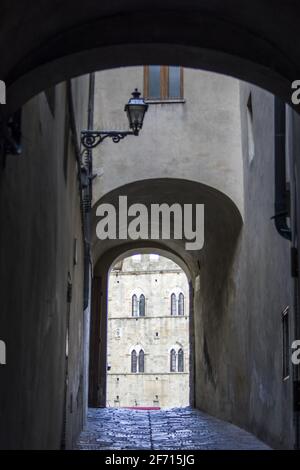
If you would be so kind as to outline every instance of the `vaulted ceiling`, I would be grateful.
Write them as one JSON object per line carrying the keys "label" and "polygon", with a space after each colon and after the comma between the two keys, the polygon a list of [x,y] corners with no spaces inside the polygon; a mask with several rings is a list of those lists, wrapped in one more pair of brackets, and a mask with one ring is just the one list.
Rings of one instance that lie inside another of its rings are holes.
{"label": "vaulted ceiling", "polygon": [[0,79],[5,80],[8,87],[8,104],[0,110],[8,114],[35,94],[52,85],[68,78],[96,70],[127,65],[140,65],[146,63],[171,63],[217,71],[255,83],[283,97],[286,101],[290,101],[291,82],[300,78],[300,49],[299,34],[300,4],[298,0],[246,0],[145,0],[141,2],[137,0],[28,0],[24,3],[17,0],[2,0],[0,15]]}

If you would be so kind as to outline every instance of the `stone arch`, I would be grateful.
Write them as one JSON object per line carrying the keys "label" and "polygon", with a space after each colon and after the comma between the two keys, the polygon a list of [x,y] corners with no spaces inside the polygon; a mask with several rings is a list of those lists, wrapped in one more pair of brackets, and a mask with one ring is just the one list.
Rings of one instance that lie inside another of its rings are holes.
{"label": "stone arch", "polygon": [[180,349],[184,349],[184,345],[181,343],[177,341],[177,342],[173,344],[170,346],[169,346],[168,350],[168,354],[170,354],[171,350],[174,349],[176,353],[177,354],[179,350]]}
{"label": "stone arch", "polygon": [[[107,306],[107,287],[110,270],[112,265],[123,258],[135,253],[157,253],[173,260],[184,270],[188,278],[190,289],[190,304],[191,351],[195,350],[193,339],[196,334],[201,338],[201,333],[194,328],[199,328],[203,301],[199,295],[198,280],[201,271],[201,291],[206,299],[211,297],[212,284],[217,286],[218,292],[216,303],[209,306],[212,315],[221,316],[222,310],[219,303],[223,295],[223,291],[226,287],[224,282],[228,275],[236,247],[237,240],[242,227],[242,217],[236,206],[229,197],[213,188],[197,182],[163,178],[158,180],[143,180],[119,188],[105,195],[101,200],[108,203],[116,204],[119,194],[128,194],[128,202],[141,202],[147,205],[155,202],[204,203],[207,207],[207,214],[205,228],[206,234],[204,248],[199,251],[190,252],[186,251],[182,240],[110,240],[100,241],[96,239],[95,232],[97,220],[95,212],[98,204],[94,205],[93,224],[93,237],[92,249],[94,268],[93,291],[99,297],[92,301],[92,319],[90,387],[90,404],[94,406],[104,406],[106,395],[106,328]],[[193,375],[194,363],[190,364]],[[193,383],[190,391],[193,397]]]}
{"label": "stone arch", "polygon": [[167,258],[171,254],[177,256],[175,261],[185,271],[189,279],[199,272],[199,263],[205,250],[193,251],[187,251],[183,240],[138,240],[134,241],[122,240],[98,240],[96,234],[96,227],[98,219],[96,213],[98,206],[103,203],[110,203],[118,210],[118,199],[120,195],[127,194],[128,206],[138,202],[143,204],[149,209],[152,203],[166,203],[170,205],[174,203],[185,204],[204,204],[206,213],[205,220],[205,245],[207,245],[209,232],[216,233],[221,231],[223,240],[229,243],[240,230],[242,226],[242,216],[235,203],[225,194],[216,189],[199,182],[172,178],[162,178],[137,181],[117,188],[104,195],[93,207],[92,214],[92,252],[94,267],[103,255],[111,257],[117,261],[122,258],[125,251],[134,254],[137,250],[151,248],[150,252],[159,254],[157,250],[164,250],[168,253]]}
{"label": "stone arch", "polygon": [[[100,303],[96,300],[92,298],[92,320],[90,354],[90,376],[89,401],[92,406],[105,406],[106,400],[106,351],[107,313],[107,303],[108,297],[107,293],[109,276],[112,268],[119,261],[137,252],[137,247],[133,248],[131,244],[129,244],[117,251],[117,257],[114,250],[110,250],[105,257],[100,258],[95,266],[92,292],[96,292],[94,288],[96,282],[98,295],[102,298]],[[160,247],[159,243],[153,247],[151,243],[144,246],[139,245],[138,252],[144,254],[156,253],[173,261],[181,267],[183,267],[191,289],[191,274],[184,262],[177,254]],[[141,343],[139,343],[129,348],[129,355],[135,349],[138,358],[139,351],[143,350],[146,357],[147,353]],[[96,313],[93,308],[93,304],[98,306]],[[100,330],[95,326],[100,323]],[[189,347],[193,348],[192,343]],[[97,381],[100,377],[100,383]],[[95,328],[96,330],[96,338],[95,335]]]}
{"label": "stone arch", "polygon": [[138,355],[140,351],[143,350],[145,354],[145,348],[141,345],[143,344],[139,343],[135,345],[130,347],[129,350],[129,354],[131,354],[134,349]]}
{"label": "stone arch", "polygon": [[[6,111],[13,111],[37,93],[58,82],[96,70],[148,63],[180,64],[187,67],[200,68],[230,75],[256,84],[290,101],[291,81],[300,77],[300,49],[294,45],[298,43],[298,20],[300,13],[300,6],[275,0],[271,3],[254,0],[241,8],[239,0],[232,0],[226,3],[204,0],[162,2],[147,0],[142,4],[137,1],[96,2],[89,0],[83,3],[78,1],[72,2],[72,9],[68,0],[60,2],[60,8],[55,9],[50,0],[43,3],[43,9],[38,8],[32,0],[26,4],[26,11],[11,4],[3,7],[3,27],[1,31],[1,56],[0,75],[8,84],[8,104]],[[16,42],[16,34],[23,39]],[[10,48],[5,50],[7,43]]]}

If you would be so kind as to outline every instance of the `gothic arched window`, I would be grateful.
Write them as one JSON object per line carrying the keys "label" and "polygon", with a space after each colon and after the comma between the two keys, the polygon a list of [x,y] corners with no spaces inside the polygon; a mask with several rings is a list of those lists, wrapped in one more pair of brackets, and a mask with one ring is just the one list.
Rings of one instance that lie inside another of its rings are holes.
{"label": "gothic arched window", "polygon": [[132,316],[136,317],[137,315],[138,317],[138,300],[136,295],[134,294],[132,297]]}
{"label": "gothic arched window", "polygon": [[144,359],[145,355],[143,350],[140,350],[139,355],[139,373],[144,373]]}
{"label": "gothic arched window", "polygon": [[172,372],[176,372],[176,353],[174,349],[172,349],[170,353],[170,371]]}
{"label": "gothic arched window", "polygon": [[140,317],[145,316],[145,296],[142,294],[141,293],[139,300],[139,315]]}
{"label": "gothic arched window", "polygon": [[178,354],[178,372],[184,372],[184,353],[182,349],[179,349]]}
{"label": "gothic arched window", "polygon": [[133,373],[137,373],[137,354],[135,350],[133,350],[131,354],[131,372]]}
{"label": "gothic arched window", "polygon": [[176,315],[176,297],[175,293],[172,293],[171,298],[171,315],[174,316]]}
{"label": "gothic arched window", "polygon": [[184,314],[184,297],[183,293],[181,293],[179,294],[178,305],[178,315],[183,316]]}

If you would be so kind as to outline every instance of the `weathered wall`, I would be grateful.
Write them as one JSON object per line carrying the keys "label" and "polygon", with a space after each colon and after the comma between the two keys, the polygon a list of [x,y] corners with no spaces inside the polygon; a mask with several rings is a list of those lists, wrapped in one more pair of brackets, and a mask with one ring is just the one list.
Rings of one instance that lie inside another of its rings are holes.
{"label": "weathered wall", "polygon": [[162,408],[185,407],[189,405],[189,376],[188,372],[178,373],[146,373],[141,375],[137,374],[126,373],[108,374],[107,387],[108,394],[107,407],[158,407]]}
{"label": "weathered wall", "polygon": [[[101,255],[112,249],[128,250],[127,241],[97,241],[95,228],[98,220],[94,212],[100,202],[113,203],[117,209],[118,195],[128,195],[128,205],[134,202],[141,202],[149,206],[152,202],[205,204],[205,253],[208,249],[219,259],[230,259],[241,224],[241,214],[243,210],[243,181],[241,129],[239,98],[239,83],[235,80],[207,72],[185,69],[184,74],[184,102],[150,104],[145,120],[143,129],[138,138],[129,137],[117,145],[108,140],[104,141],[94,153],[94,167],[101,176],[94,180],[94,203],[93,257],[99,279],[98,289],[102,289],[95,319],[96,331],[93,340],[93,353],[92,384],[91,404],[102,403],[105,394],[106,336],[106,276]],[[128,124],[123,108],[134,86],[143,87],[143,67],[97,73],[96,85],[95,114],[95,127],[99,129],[128,129]],[[175,240],[151,241],[147,242],[152,249],[156,245],[180,256],[188,266],[193,277],[203,265],[204,254],[200,252],[187,252],[182,241]],[[103,324],[101,339],[97,327],[102,320]],[[138,242],[131,242],[133,246],[138,246]],[[222,277],[226,278],[226,272],[222,271]],[[202,332],[198,330],[197,335],[201,337]],[[98,343],[101,350],[97,355]],[[197,308],[194,315],[200,315]],[[195,337],[196,348],[198,343]]]}
{"label": "weathered wall", "polygon": [[[243,190],[239,101],[239,82],[231,78],[198,70],[184,69],[184,100],[180,102],[169,102],[150,104],[145,117],[143,128],[138,137],[130,136],[117,145],[108,140],[104,141],[94,152],[94,165],[100,172],[101,176],[94,180],[93,195],[95,203],[105,194],[123,185],[136,181],[153,178],[177,178],[201,182],[226,194],[237,206],[242,214],[243,208]],[[143,66],[122,69],[103,71],[96,74],[95,111],[95,129],[128,129],[128,120],[123,110],[135,86],[143,92]]]}
{"label": "weathered wall", "polygon": [[[22,132],[23,153],[20,157],[8,156],[5,169],[0,169],[0,273],[1,283],[0,336],[7,344],[7,365],[0,368],[0,448],[31,449],[59,448],[64,437],[68,447],[80,429],[83,418],[82,393],[82,378],[83,262],[82,229],[77,168],[71,137],[65,83],[55,89],[55,115],[51,113],[45,94],[38,95],[24,106]],[[73,84],[76,113],[82,117],[79,126],[86,125],[86,107],[87,81],[83,78]],[[66,437],[63,436],[66,360],[66,338],[67,324],[69,332],[68,384],[66,410]],[[73,287],[72,303],[67,302],[68,278]],[[77,243],[76,264],[74,260],[74,239]]]}
{"label": "weathered wall", "polygon": [[[121,269],[116,268],[110,274],[108,296],[108,339],[107,362],[109,367],[107,381],[107,406],[158,406],[162,407],[189,406],[189,288],[187,278],[184,272],[172,261],[162,257],[154,261],[149,255],[141,255],[141,259],[134,261],[133,257],[124,258]],[[131,373],[131,352],[134,348],[138,352],[142,348],[145,354],[145,364],[144,373]],[[173,347],[176,352],[181,348],[184,352],[184,372],[170,372],[170,352]],[[184,316],[171,316],[170,307],[170,299],[173,292],[178,296],[181,291],[184,295]],[[132,316],[132,294],[139,296],[143,293],[145,297],[145,317]],[[119,401],[115,402],[118,395]]]}
{"label": "weathered wall", "polygon": [[[274,214],[274,97],[257,88],[241,84],[241,107],[243,146],[245,201],[244,224],[234,250],[226,254],[226,244],[216,247],[208,246],[202,264],[200,279],[200,290],[196,290],[195,309],[196,363],[196,405],[210,413],[245,427],[273,446],[288,448],[293,447],[292,378],[282,381],[282,338],[281,311],[289,305],[293,317],[293,299],[292,280],[290,276],[290,244],[278,235],[271,218]],[[251,163],[248,156],[247,106],[250,90],[252,94],[255,154]]]}
{"label": "weathered wall", "polygon": [[[185,103],[151,105],[145,120],[144,127],[138,139],[130,136],[118,146],[106,140],[95,158],[95,167],[100,168],[101,177],[95,181],[95,202],[104,194],[101,201],[115,203],[119,194],[128,195],[129,202],[142,202],[148,206],[154,202],[188,202],[205,204],[205,245],[201,252],[185,252],[180,241],[158,241],[160,248],[177,253],[190,269],[194,289],[195,403],[197,407],[247,428],[274,447],[290,448],[294,445],[292,406],[292,379],[282,381],[282,336],[281,313],[286,306],[290,306],[292,327],[293,306],[293,282],[290,275],[290,245],[278,235],[271,218],[274,214],[274,151],[273,96],[259,89],[242,84],[240,90],[234,80],[201,72],[186,70]],[[133,86],[142,86],[142,75],[137,83],[139,69],[129,69],[125,78],[124,71],[120,72],[121,79],[109,72],[98,74],[97,103],[103,103],[104,115],[96,114],[97,127],[127,127],[126,117],[120,119],[120,112]],[[99,241],[93,239],[94,262],[105,260],[107,252],[128,250],[127,241]],[[255,156],[250,164],[248,144],[247,104],[251,88],[253,101]],[[101,319],[106,315],[105,269],[99,262],[95,270],[102,275]],[[105,388],[104,369],[105,339],[103,335],[98,381],[103,396]],[[109,104],[103,93],[107,86],[119,90]],[[138,242],[131,242],[131,248],[138,247]]]}

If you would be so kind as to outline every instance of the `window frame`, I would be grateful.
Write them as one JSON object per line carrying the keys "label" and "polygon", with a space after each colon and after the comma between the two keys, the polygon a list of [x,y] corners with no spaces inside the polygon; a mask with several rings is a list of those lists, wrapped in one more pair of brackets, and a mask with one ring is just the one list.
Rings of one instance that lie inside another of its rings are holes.
{"label": "window frame", "polygon": [[136,317],[135,318],[139,316],[139,302],[138,298],[136,294],[133,294],[132,297],[132,317]]}
{"label": "window frame", "polygon": [[181,291],[178,296],[178,316],[184,316],[185,314],[185,304],[184,306],[185,299],[184,295]]}
{"label": "window frame", "polygon": [[183,348],[181,348],[178,350],[177,357],[177,369],[179,373],[183,373],[184,371],[184,353]]}
{"label": "window frame", "polygon": [[138,356],[136,350],[134,349],[131,353],[131,373],[135,373],[134,374],[138,373]]}
{"label": "window frame", "polygon": [[152,103],[159,102],[157,103],[164,102],[170,102],[168,103],[177,102],[184,102],[184,69],[182,66],[178,66],[180,69],[180,97],[169,97],[169,66],[163,65],[160,66],[160,97],[155,98],[149,97],[149,75],[150,77],[149,70],[152,65],[145,65],[144,68],[144,98],[146,102],[154,102]]}
{"label": "window frame", "polygon": [[145,317],[146,311],[146,299],[144,294],[143,293],[139,296],[138,303],[138,317]]}
{"label": "window frame", "polygon": [[177,358],[176,351],[173,347],[170,352],[170,372],[173,373],[177,371],[176,367],[177,365]]}
{"label": "window frame", "polygon": [[145,354],[143,349],[142,348],[139,352],[138,357],[138,373],[144,373],[145,371]]}
{"label": "window frame", "polygon": [[170,301],[170,312],[171,316],[176,316],[177,314],[177,298],[175,293],[174,292],[171,294]]}

